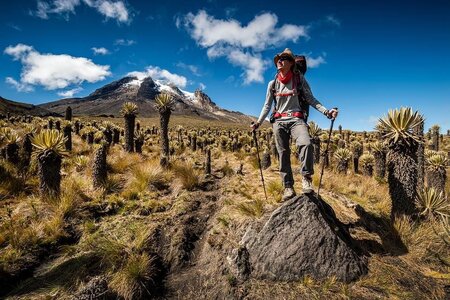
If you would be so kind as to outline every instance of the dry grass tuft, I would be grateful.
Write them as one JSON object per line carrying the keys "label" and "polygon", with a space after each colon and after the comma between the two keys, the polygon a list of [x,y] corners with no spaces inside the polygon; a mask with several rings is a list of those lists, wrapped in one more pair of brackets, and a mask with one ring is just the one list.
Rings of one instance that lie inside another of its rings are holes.
{"label": "dry grass tuft", "polygon": [[264,213],[264,202],[261,200],[257,199],[255,200],[240,202],[235,204],[235,209],[236,207],[237,211],[246,216],[248,216],[254,218],[260,218]]}
{"label": "dry grass tuft", "polygon": [[146,253],[135,254],[137,253],[131,253],[119,270],[113,274],[109,285],[111,289],[115,291],[117,294],[125,299],[141,299],[146,296],[150,295],[150,291],[146,287],[147,283],[152,279],[152,276],[155,271],[154,266],[154,258]]}
{"label": "dry grass tuft", "polygon": [[130,153],[123,150],[120,145],[116,145],[110,148],[107,160],[109,166],[112,173],[119,173],[123,174],[124,173],[131,168],[143,162],[143,157],[136,153]]}
{"label": "dry grass tuft", "polygon": [[283,186],[280,180],[271,180],[273,181],[269,181],[267,185],[267,193],[271,196],[273,197],[274,201],[278,203],[281,202],[283,190]]}
{"label": "dry grass tuft", "polygon": [[74,247],[75,252],[86,251],[92,254],[99,259],[100,265],[104,273],[111,274],[110,288],[125,299],[139,299],[143,297],[148,297],[150,293],[148,287],[156,271],[154,267],[154,258],[148,252],[149,234],[148,227],[138,223],[132,223],[127,225],[123,223],[120,229],[114,232],[106,228],[100,229],[92,233],[86,232],[86,236],[79,244]]}
{"label": "dry grass tuft", "polygon": [[172,164],[171,169],[173,172],[174,176],[180,180],[184,189],[191,191],[198,187],[200,182],[200,174],[198,170],[196,170],[190,162],[181,162],[177,161]]}
{"label": "dry grass tuft", "polygon": [[137,165],[131,168],[127,175],[126,174],[127,179],[121,195],[125,198],[129,200],[134,200],[140,198],[140,195],[147,192],[151,189],[155,189],[160,190],[168,188],[169,185],[172,178],[171,172],[163,169],[158,162],[153,160],[154,161],[148,161],[142,164]]}

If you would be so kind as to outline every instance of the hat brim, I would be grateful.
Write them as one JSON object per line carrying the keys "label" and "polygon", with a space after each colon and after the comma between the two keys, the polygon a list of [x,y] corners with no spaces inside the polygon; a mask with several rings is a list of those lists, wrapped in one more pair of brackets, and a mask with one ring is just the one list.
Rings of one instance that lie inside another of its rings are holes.
{"label": "hat brim", "polygon": [[274,63],[276,67],[278,60],[282,57],[288,57],[293,63],[295,60],[295,58],[291,55],[287,53],[280,53],[276,55],[275,55],[274,59]]}

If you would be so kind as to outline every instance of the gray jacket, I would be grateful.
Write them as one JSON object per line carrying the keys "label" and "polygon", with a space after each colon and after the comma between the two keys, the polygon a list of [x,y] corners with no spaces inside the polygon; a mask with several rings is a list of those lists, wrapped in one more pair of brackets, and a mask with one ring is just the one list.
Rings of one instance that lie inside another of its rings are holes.
{"label": "gray jacket", "polygon": [[[280,113],[289,112],[297,112],[301,110],[296,89],[293,92],[293,79],[285,85],[278,80],[276,81],[275,86],[276,94],[288,94],[293,93],[293,95],[283,96],[285,95],[275,95],[276,100],[275,107],[276,111]],[[326,115],[327,110],[313,95],[308,83],[302,74],[300,73],[300,80],[299,84],[300,88],[300,92],[306,101],[317,110]],[[274,79],[268,84],[265,102],[257,122],[261,125],[269,113],[274,99],[271,89]],[[277,121],[291,121],[295,119],[295,117],[282,117]]]}

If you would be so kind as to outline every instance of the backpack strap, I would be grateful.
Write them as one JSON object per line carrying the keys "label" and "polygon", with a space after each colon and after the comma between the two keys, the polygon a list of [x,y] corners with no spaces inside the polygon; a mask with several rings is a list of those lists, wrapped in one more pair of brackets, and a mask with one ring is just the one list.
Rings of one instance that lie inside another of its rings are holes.
{"label": "backpack strap", "polygon": [[279,87],[279,83],[277,78],[278,72],[275,76],[270,89],[274,102],[274,105],[272,113],[275,114],[276,112],[276,107],[277,103],[276,100],[276,96],[275,96],[277,91]]}
{"label": "backpack strap", "polygon": [[[302,92],[302,87],[300,83],[300,71],[296,71],[298,72],[294,72],[294,76],[292,77],[293,83],[293,90],[296,90],[299,103],[299,107],[300,107],[303,113],[305,122],[307,122],[307,120],[309,113],[309,104],[303,99]],[[272,114],[276,114],[276,93],[279,88],[279,82],[277,78],[277,74],[276,74],[274,79],[270,88],[271,93],[274,100],[274,105],[273,109]]]}
{"label": "backpack strap", "polygon": [[304,114],[304,119],[306,123],[309,113],[309,103],[307,103],[303,96],[302,91],[302,86],[300,83],[300,76],[302,76],[300,73],[300,71],[298,71],[294,73],[293,79],[295,82],[296,87],[297,91],[297,95],[299,103],[299,105],[301,109]]}

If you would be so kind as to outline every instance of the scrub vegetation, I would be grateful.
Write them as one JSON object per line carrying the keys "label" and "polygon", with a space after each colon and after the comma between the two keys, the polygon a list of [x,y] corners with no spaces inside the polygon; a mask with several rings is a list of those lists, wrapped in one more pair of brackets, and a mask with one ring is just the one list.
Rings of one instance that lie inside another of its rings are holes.
{"label": "scrub vegetation", "polygon": [[[70,122],[54,117],[0,116],[0,298],[16,299],[324,299],[447,299],[450,295],[450,229],[449,168],[450,136],[441,133],[438,125],[423,133],[424,117],[409,108],[394,109],[381,118],[373,132],[356,132],[344,129],[333,131],[329,142],[327,130],[310,125],[316,155],[313,182],[317,189],[322,162],[326,163],[320,196],[332,207],[368,260],[369,273],[355,282],[345,284],[331,278],[322,281],[307,277],[297,282],[276,282],[252,279],[243,281],[233,276],[226,259],[238,245],[247,229],[280,206],[283,191],[278,172],[278,164],[271,127],[263,126],[257,133],[268,199],[264,196],[254,142],[249,127],[230,123],[211,122],[188,117],[171,116],[172,104],[170,97],[162,97],[157,105],[161,118],[139,118],[138,103],[126,103],[122,110],[123,118],[93,118],[70,116]],[[300,190],[301,176],[295,174],[295,187]],[[293,169],[298,170],[299,164],[292,150]],[[328,141],[330,145],[328,153],[324,151]]]}

